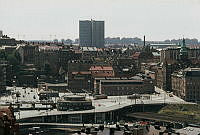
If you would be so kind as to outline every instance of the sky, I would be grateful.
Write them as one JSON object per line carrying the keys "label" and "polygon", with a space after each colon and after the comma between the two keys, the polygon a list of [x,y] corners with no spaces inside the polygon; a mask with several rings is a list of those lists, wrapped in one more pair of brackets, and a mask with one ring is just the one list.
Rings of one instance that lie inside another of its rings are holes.
{"label": "sky", "polygon": [[0,0],[0,30],[3,30],[4,34],[14,37],[18,39],[33,40],[35,39],[42,40],[64,39],[73,39],[78,38],[79,28],[78,30],[79,20],[88,20],[92,19],[97,20],[105,20],[105,37],[137,37],[142,38],[145,34],[147,40],[154,40],[177,39],[184,37],[200,39],[200,0]]}

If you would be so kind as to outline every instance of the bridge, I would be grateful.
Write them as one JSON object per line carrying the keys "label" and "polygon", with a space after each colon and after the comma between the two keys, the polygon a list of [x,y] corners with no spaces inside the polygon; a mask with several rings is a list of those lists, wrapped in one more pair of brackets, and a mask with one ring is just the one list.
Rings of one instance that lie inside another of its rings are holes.
{"label": "bridge", "polygon": [[[42,104],[39,99],[37,89],[33,89],[27,88],[29,89],[18,88],[17,91],[20,91],[21,95],[18,100],[20,103],[20,108],[28,108],[30,109],[25,109],[15,112],[15,115],[18,122],[27,123],[31,122],[40,123],[82,123],[99,123],[110,122],[119,120],[121,115],[128,112],[133,112],[142,111],[163,106],[165,104],[190,104],[175,96],[160,89],[156,88],[156,93],[149,95],[141,95],[141,99],[132,99],[126,98],[129,96],[109,96],[105,99],[94,100],[92,96],[87,95],[86,99],[87,98],[92,100],[92,103],[95,108],[90,110],[74,111],[59,111],[50,107],[50,106]],[[11,97],[1,98],[0,103],[11,102],[17,105],[14,98]],[[32,106],[33,103],[36,103],[34,109]],[[39,109],[37,108],[46,108],[46,110]],[[60,93],[64,95],[66,93]],[[54,100],[56,104],[56,99],[54,99]]]}

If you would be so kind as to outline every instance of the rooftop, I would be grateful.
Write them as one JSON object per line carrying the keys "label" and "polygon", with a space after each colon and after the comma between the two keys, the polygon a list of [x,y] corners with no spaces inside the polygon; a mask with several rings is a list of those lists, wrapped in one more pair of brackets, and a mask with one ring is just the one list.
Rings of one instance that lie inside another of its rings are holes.
{"label": "rooftop", "polygon": [[81,47],[81,50],[84,51],[97,51],[97,48],[95,47]]}
{"label": "rooftop", "polygon": [[188,135],[199,135],[200,133],[200,128],[194,127],[187,127],[180,129],[175,132],[178,133]]}
{"label": "rooftop", "polygon": [[129,80],[125,79],[127,80],[101,80],[101,82],[144,82],[141,80]]}
{"label": "rooftop", "polygon": [[173,75],[179,77],[187,76],[188,77],[200,77],[200,68],[187,68],[183,70],[181,70],[178,72],[174,72]]}
{"label": "rooftop", "polygon": [[89,70],[92,71],[104,71],[102,70],[106,71],[111,70],[112,72],[113,68],[110,66],[91,66]]}
{"label": "rooftop", "polygon": [[46,86],[68,86],[68,84],[66,83],[54,83],[56,84],[52,83],[45,83]]}
{"label": "rooftop", "polygon": [[131,56],[135,59],[138,59],[141,53],[142,52],[136,52]]}
{"label": "rooftop", "polygon": [[82,71],[80,72],[72,72],[73,75],[77,75],[78,74],[84,75],[91,74],[91,72],[89,71]]}

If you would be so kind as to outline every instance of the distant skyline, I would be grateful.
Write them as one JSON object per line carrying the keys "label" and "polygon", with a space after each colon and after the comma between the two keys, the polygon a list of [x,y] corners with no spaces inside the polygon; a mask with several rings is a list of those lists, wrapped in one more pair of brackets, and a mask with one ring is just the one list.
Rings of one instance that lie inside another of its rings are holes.
{"label": "distant skyline", "polygon": [[0,28],[4,33],[12,37],[28,40],[49,40],[67,38],[73,39],[78,38],[78,28],[79,20],[88,20],[92,19],[97,20],[105,20],[105,37],[137,37],[142,38],[145,34],[147,40],[157,40],[176,39],[184,37],[200,39],[200,0],[0,0]]}

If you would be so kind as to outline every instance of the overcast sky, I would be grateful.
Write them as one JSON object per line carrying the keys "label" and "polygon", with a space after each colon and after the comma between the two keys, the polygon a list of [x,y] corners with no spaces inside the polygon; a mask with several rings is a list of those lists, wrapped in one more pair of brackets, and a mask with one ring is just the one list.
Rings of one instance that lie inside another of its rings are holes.
{"label": "overcast sky", "polygon": [[146,35],[147,40],[160,40],[178,38],[186,37],[193,38],[198,38],[200,41],[200,0],[0,0],[0,30],[4,30],[4,33],[16,38],[25,39],[52,39],[56,38],[60,39],[62,38],[66,39],[69,38],[73,39],[78,38],[78,24],[79,20],[93,19],[105,21],[105,37],[139,37],[141,38]]}

